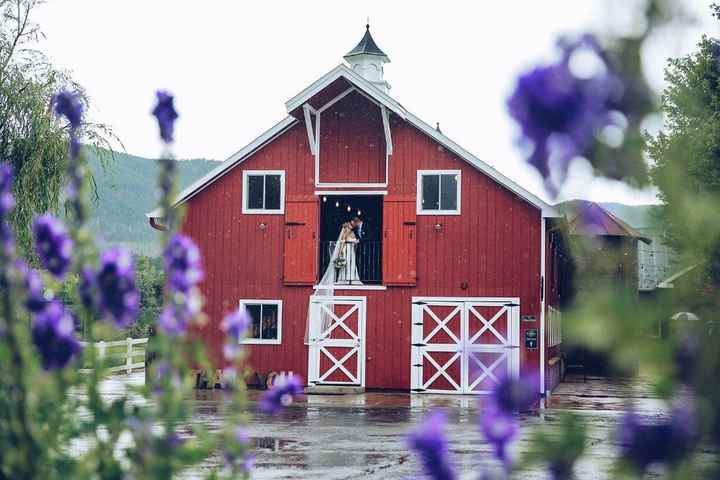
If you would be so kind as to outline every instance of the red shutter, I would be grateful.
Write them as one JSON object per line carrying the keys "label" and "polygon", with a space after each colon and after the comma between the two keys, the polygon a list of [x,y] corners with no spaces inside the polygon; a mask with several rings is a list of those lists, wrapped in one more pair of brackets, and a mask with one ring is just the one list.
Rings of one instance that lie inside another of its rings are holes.
{"label": "red shutter", "polygon": [[415,201],[384,200],[384,223],[383,247],[383,280],[385,285],[415,285],[417,280],[416,263],[416,205]]}
{"label": "red shutter", "polygon": [[316,201],[286,201],[284,248],[284,278],[285,284],[314,284],[317,280],[317,265],[318,261],[317,246],[318,206]]}

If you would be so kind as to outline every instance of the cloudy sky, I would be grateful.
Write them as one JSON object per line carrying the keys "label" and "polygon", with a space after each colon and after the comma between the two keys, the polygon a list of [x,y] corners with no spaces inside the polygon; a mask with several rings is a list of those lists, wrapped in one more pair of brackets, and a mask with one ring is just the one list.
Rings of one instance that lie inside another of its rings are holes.
{"label": "cloudy sky", "polygon": [[[167,88],[176,95],[180,119],[175,150],[178,157],[223,160],[285,116],[284,102],[342,61],[342,56],[360,40],[368,16],[375,41],[393,60],[385,69],[393,97],[428,123],[439,122],[444,133],[528,189],[544,197],[539,177],[525,166],[514,142],[516,132],[504,104],[518,74],[538,61],[551,58],[555,38],[562,33],[634,28],[628,10],[635,0],[511,0],[486,2],[442,1],[289,1],[79,0],[51,0],[40,8],[36,16],[47,38],[40,46],[57,66],[70,71],[87,90],[92,100],[91,119],[111,125],[129,153],[155,158],[161,148],[149,113],[155,88]],[[717,35],[718,26],[707,13],[708,0],[682,0],[697,17],[695,25],[666,31],[645,50],[646,70],[655,88],[662,89],[665,58],[691,52],[702,31]],[[634,191],[617,183],[592,179],[587,168],[579,162],[571,168],[572,180],[563,197],[645,204],[654,200],[653,191]]]}

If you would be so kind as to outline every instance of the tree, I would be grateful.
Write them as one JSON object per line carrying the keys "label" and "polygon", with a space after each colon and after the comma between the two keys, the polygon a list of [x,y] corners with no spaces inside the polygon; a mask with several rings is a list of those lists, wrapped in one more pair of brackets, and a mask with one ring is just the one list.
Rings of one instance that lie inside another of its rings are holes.
{"label": "tree", "polygon": [[[30,253],[30,227],[33,216],[38,213],[58,210],[62,199],[62,191],[68,145],[66,126],[55,119],[50,108],[51,98],[59,89],[64,88],[82,92],[82,88],[66,74],[55,69],[40,52],[30,47],[42,34],[38,25],[32,21],[32,12],[43,2],[39,0],[0,0],[0,15],[4,19],[0,24],[0,159],[12,165],[16,175],[15,190],[17,205],[12,221],[17,232],[20,252],[27,257]],[[83,128],[82,139],[93,146],[109,146],[109,140],[114,139],[111,130],[103,125],[88,123]]]}
{"label": "tree", "polygon": [[[669,85],[664,91],[661,108],[665,116],[665,129],[655,136],[648,138],[648,153],[654,163],[651,167],[651,177],[660,190],[660,198],[663,203],[663,215],[667,225],[669,241],[686,257],[687,263],[698,263],[704,266],[706,272],[716,284],[720,284],[720,190],[720,42],[704,35],[696,52],[680,58],[670,60],[666,72],[666,79]],[[720,19],[719,8],[714,5],[714,15]]]}

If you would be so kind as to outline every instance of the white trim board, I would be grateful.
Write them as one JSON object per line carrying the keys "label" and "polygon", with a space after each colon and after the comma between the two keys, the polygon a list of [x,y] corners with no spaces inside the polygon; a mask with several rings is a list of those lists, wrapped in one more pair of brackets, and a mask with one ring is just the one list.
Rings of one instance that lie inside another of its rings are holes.
{"label": "white trim board", "polygon": [[355,195],[360,196],[387,195],[389,191],[385,190],[322,190],[318,191],[314,191],[314,195],[319,196],[336,196]]}
{"label": "white trim board", "polygon": [[313,290],[322,290],[331,289],[334,291],[347,291],[351,290],[366,291],[382,291],[387,290],[387,286],[383,285],[348,285],[336,284],[331,287],[316,285],[313,286]]}

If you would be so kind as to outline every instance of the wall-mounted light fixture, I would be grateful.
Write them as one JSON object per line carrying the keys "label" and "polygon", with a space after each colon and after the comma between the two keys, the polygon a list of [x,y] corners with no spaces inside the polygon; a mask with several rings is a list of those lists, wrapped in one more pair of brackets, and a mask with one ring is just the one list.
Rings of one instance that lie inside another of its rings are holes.
{"label": "wall-mounted light fixture", "polygon": [[438,222],[434,225],[434,229],[439,232],[440,231],[442,230],[442,224]]}
{"label": "wall-mounted light fixture", "polygon": [[258,228],[261,230],[265,230],[267,228],[267,224],[263,222],[262,222],[258,224]]}

